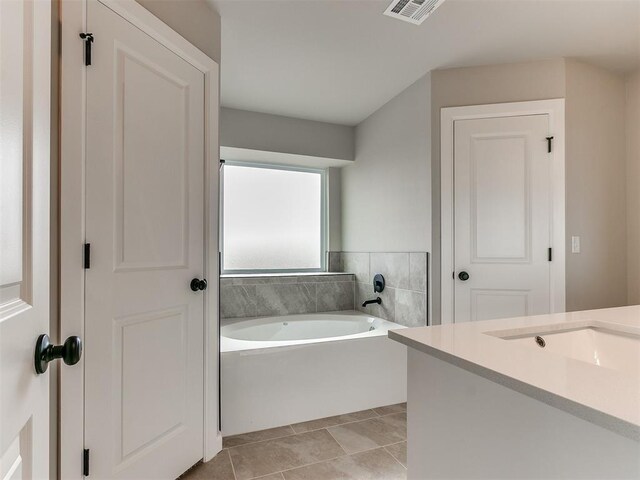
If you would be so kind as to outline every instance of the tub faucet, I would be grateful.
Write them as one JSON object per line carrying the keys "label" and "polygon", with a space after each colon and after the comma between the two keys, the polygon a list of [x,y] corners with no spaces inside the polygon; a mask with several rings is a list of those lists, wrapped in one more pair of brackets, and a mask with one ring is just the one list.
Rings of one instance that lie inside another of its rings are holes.
{"label": "tub faucet", "polygon": [[368,305],[372,304],[376,304],[380,305],[382,303],[382,299],[379,297],[374,298],[376,299],[371,300],[367,300],[362,303],[362,307],[366,307]]}

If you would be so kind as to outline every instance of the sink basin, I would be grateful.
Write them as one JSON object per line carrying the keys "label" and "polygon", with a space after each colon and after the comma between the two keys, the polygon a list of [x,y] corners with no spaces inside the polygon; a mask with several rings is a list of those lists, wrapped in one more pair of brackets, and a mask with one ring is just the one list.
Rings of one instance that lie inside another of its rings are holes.
{"label": "sink basin", "polygon": [[501,338],[515,344],[528,348],[534,348],[595,365],[600,367],[624,371],[636,374],[640,371],[640,332],[636,328],[620,326],[601,322],[592,322],[584,324],[564,324],[561,330],[552,329],[548,326],[540,327],[528,327],[523,329],[505,330],[497,332],[486,332],[487,334]]}

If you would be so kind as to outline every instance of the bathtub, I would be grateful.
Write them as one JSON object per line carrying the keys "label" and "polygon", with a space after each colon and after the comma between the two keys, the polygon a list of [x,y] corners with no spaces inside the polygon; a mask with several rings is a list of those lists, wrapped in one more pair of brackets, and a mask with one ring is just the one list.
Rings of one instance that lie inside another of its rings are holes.
{"label": "bathtub", "polygon": [[387,338],[388,330],[406,328],[397,324],[358,312],[337,312],[230,320],[223,320],[221,328],[221,422],[224,435],[231,435],[296,423],[406,401],[406,347]]}

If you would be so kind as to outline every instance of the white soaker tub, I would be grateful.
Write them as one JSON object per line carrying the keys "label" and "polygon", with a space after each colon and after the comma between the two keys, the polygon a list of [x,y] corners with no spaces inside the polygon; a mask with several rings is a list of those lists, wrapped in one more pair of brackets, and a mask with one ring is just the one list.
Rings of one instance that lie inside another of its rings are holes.
{"label": "white soaker tub", "polygon": [[221,359],[222,431],[227,435],[249,432],[406,401],[406,347],[387,338],[387,331],[406,327],[358,312],[335,312],[223,321],[221,329]]}

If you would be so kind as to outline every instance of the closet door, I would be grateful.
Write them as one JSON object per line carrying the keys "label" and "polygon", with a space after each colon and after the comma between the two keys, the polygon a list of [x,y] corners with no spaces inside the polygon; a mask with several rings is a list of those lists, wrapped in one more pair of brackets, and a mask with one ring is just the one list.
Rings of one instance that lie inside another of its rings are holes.
{"label": "closet door", "polygon": [[550,313],[550,294],[551,198],[550,155],[546,139],[549,135],[549,115],[530,115],[455,121],[454,153],[455,209],[455,323],[461,322]]}
{"label": "closet door", "polygon": [[90,477],[116,479],[174,479],[203,457],[204,403],[204,283],[191,288],[192,278],[202,279],[204,268],[205,92],[202,72],[98,1],[87,2],[87,28],[94,36],[91,65],[86,68],[87,96],[86,177],[86,240],[91,249],[91,266],[86,270],[85,355],[85,447],[91,451]]}

